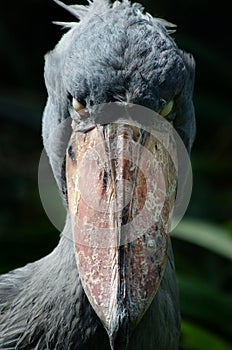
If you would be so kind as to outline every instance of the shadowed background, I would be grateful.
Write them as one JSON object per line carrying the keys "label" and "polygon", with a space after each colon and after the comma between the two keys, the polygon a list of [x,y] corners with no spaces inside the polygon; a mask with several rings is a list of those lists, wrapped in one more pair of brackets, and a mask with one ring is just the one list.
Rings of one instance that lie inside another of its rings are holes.
{"label": "shadowed background", "polygon": [[[197,123],[197,136],[191,155],[194,176],[193,193],[190,205],[184,220],[177,228],[174,234],[173,241],[183,321],[180,349],[202,349],[224,350],[229,349],[230,335],[232,331],[232,297],[231,293],[232,223],[232,120],[230,100],[232,81],[229,8],[226,0],[211,2],[204,0],[187,1],[181,0],[158,0],[153,2],[141,1],[148,12],[177,24],[177,32],[173,35],[179,47],[193,54],[196,60],[196,80],[194,98]],[[40,201],[37,184],[37,169],[42,148],[41,133],[41,122],[42,112],[46,102],[46,92],[43,76],[44,54],[53,48],[64,32],[61,28],[52,24],[52,20],[73,21],[73,17],[50,0],[15,0],[1,2],[0,21],[0,176],[1,185],[0,208],[0,274],[44,256],[56,246],[59,238],[59,233],[48,220]],[[74,2],[67,0],[67,5]]]}

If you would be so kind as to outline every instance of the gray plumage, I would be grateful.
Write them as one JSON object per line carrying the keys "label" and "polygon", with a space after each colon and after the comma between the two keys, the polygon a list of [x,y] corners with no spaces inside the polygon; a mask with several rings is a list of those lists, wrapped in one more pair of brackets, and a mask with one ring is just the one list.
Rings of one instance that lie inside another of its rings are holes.
{"label": "gray plumage", "polygon": [[[56,144],[50,144],[50,136],[59,124],[71,115],[71,96],[82,102],[91,110],[92,106],[99,103],[121,100],[142,105],[159,112],[162,102],[174,99],[175,104],[170,117],[189,152],[195,135],[195,122],[192,101],[194,74],[194,61],[191,56],[178,49],[174,41],[169,35],[173,30],[173,25],[144,13],[140,5],[117,1],[112,5],[105,0],[96,0],[87,7],[76,5],[68,6],[56,1],[71,12],[76,18],[80,19],[80,23],[62,24],[70,29],[62,38],[54,50],[46,55],[45,72],[45,79],[48,92],[48,99],[43,118],[43,139],[58,186],[66,204],[66,183],[64,171],[64,159],[70,125],[64,130],[57,131]],[[87,349],[110,349],[107,334],[87,299],[81,285],[74,256],[69,215],[67,215],[66,225],[58,246],[51,254],[44,258],[0,277],[0,349],[78,350]],[[180,321],[178,299],[171,243],[170,242],[166,269],[159,289],[150,307],[133,333],[127,350],[140,349],[174,350],[178,348]]]}

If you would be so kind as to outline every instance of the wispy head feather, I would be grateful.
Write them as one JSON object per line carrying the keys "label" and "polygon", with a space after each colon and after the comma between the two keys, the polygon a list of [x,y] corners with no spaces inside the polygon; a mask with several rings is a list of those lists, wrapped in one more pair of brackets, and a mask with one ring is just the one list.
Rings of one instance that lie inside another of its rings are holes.
{"label": "wispy head feather", "polygon": [[[112,3],[107,0],[91,0],[93,1],[88,0],[89,5],[67,5],[59,0],[55,0],[53,1],[66,10],[70,13],[80,21],[82,21],[85,17],[89,17],[92,15],[100,15],[110,8],[116,8],[119,6],[130,6],[137,10],[137,11],[141,12],[141,15],[147,18],[149,17],[152,18],[152,16],[146,13],[144,15],[144,9],[142,5],[137,3],[130,4],[132,3],[128,0],[124,0],[120,1],[117,0]],[[167,29],[168,34],[171,34],[175,32],[176,25],[173,24],[161,18],[156,18],[156,21],[161,23],[160,24]],[[53,23],[69,29],[75,27],[78,22],[65,22],[55,21]]]}
{"label": "wispy head feather", "polygon": [[88,0],[89,5],[85,6],[86,5],[67,5],[62,2],[59,0],[54,0],[57,4],[66,10],[73,15],[78,19],[81,20],[87,15],[90,10],[102,10],[107,9],[109,8],[109,4],[108,0],[94,0],[92,1]]}
{"label": "wispy head feather", "polygon": [[62,2],[58,0],[54,0],[55,4],[56,3],[63,8],[69,12],[77,18],[80,19],[85,16],[85,15],[88,11],[88,6],[80,5],[67,5]]}

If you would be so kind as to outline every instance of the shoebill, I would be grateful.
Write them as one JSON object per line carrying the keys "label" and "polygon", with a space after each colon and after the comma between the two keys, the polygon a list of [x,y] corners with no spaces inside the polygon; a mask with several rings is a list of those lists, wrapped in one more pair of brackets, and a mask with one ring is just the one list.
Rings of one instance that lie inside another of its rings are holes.
{"label": "shoebill", "polygon": [[[111,3],[107,0],[95,0],[87,5],[66,5],[54,0],[73,15],[74,21],[70,23],[60,23],[68,30],[54,49],[45,56],[45,79],[48,95],[43,117],[42,133],[44,145],[61,195],[67,211],[66,223],[58,245],[49,255],[35,262],[14,270],[0,277],[0,349],[77,350],[124,350],[147,349],[167,350],[178,349],[180,326],[180,316],[173,254],[167,228],[167,217],[174,200],[177,185],[176,176],[165,148],[149,133],[137,123],[120,123],[117,119],[117,112],[129,110],[131,120],[135,119],[133,106],[142,106],[157,113],[175,128],[189,153],[194,138],[195,124],[192,96],[194,79],[194,61],[191,55],[179,49],[170,34],[174,31],[174,26],[168,22],[145,13],[141,5],[124,0]],[[144,231],[143,227],[150,218],[143,217],[136,225],[129,225],[143,207],[146,196],[150,195],[155,202],[160,181],[154,173],[147,171],[145,177],[142,170],[148,167],[143,161],[145,147],[157,162],[159,151],[163,176],[167,189],[164,205],[159,217]],[[114,111],[110,117],[111,122],[106,118],[101,119],[101,109],[97,106],[108,106],[107,112]],[[139,224],[142,234],[133,236],[133,228],[138,231]],[[132,155],[139,161],[133,165]],[[101,199],[104,207],[101,211]]]}

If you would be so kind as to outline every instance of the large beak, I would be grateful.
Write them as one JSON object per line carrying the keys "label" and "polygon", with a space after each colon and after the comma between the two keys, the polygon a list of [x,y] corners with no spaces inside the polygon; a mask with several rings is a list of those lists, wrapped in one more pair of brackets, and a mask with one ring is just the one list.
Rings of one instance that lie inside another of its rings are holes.
{"label": "large beak", "polygon": [[67,153],[66,162],[69,207],[71,215],[76,257],[78,269],[84,290],[93,308],[101,320],[108,333],[112,349],[125,349],[127,345],[130,334],[141,319],[154,298],[160,283],[167,259],[168,231],[170,223],[170,214],[173,209],[176,187],[176,170],[167,148],[153,135],[133,125],[118,123],[104,125],[98,125],[87,132],[73,131]]}

